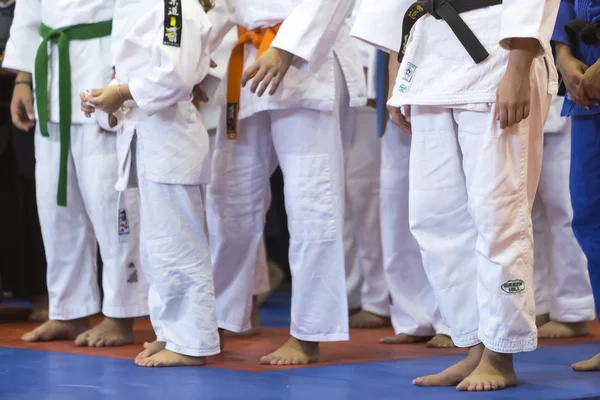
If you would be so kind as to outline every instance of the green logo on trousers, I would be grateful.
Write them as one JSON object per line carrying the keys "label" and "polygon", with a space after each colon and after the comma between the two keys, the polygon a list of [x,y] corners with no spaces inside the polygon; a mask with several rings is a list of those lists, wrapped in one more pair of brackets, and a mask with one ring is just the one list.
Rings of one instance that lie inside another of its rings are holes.
{"label": "green logo on trousers", "polygon": [[501,288],[505,293],[511,294],[515,294],[523,292],[525,287],[523,280],[509,280],[502,285]]}

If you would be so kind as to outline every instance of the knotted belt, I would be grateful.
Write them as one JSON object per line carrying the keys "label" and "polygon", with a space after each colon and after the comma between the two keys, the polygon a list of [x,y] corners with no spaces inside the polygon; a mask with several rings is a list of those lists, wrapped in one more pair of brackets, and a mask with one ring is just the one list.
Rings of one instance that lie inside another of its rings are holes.
{"label": "knotted belt", "polygon": [[41,23],[40,30],[42,41],[38,49],[35,61],[35,91],[38,114],[38,123],[42,136],[48,137],[48,82],[49,54],[48,43],[57,44],[58,52],[58,81],[60,149],[60,157],[57,202],[59,206],[67,206],[67,188],[68,158],[70,146],[70,134],[72,118],[70,44],[70,40],[87,40],[110,36],[112,28],[112,20],[89,24],[83,24],[53,29]]}
{"label": "knotted belt", "polygon": [[479,63],[485,60],[489,54],[475,35],[458,14],[478,9],[502,4],[502,0],[425,0],[415,2],[406,12],[403,20],[402,35],[402,45],[398,53],[398,61],[401,62],[405,54],[406,48],[412,27],[422,17],[428,13],[438,20],[444,20],[450,27],[458,39],[474,61]]}
{"label": "knotted belt", "polygon": [[248,30],[238,25],[238,39],[232,50],[229,62],[227,96],[227,140],[237,140],[237,128],[241,87],[244,64],[244,48],[245,44],[252,44],[258,51],[257,58],[261,56],[271,45],[276,36],[281,24],[271,27]]}

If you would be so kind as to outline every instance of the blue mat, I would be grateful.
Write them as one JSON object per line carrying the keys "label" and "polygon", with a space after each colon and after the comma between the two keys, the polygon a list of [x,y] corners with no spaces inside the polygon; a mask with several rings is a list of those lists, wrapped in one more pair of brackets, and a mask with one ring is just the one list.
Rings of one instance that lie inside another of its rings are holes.
{"label": "blue mat", "polygon": [[588,344],[539,349],[535,352],[516,357],[517,369],[521,382],[519,387],[492,393],[458,393],[452,388],[420,388],[410,385],[413,377],[437,372],[459,360],[460,356],[439,357],[286,370],[276,370],[260,373],[204,368],[175,368],[155,369],[135,367],[132,361],[107,358],[29,350],[0,348],[0,399],[62,400],[141,399],[183,400],[187,399],[234,400],[321,400],[334,400],[468,399],[475,398],[552,400],[593,398],[600,395],[600,373],[576,373],[570,369],[569,364],[600,352],[600,344]]}

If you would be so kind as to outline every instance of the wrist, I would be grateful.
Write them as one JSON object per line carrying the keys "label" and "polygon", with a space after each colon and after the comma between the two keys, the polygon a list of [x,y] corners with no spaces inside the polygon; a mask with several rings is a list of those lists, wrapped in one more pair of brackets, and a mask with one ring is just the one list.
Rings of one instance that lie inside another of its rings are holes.
{"label": "wrist", "polygon": [[123,101],[133,100],[128,84],[119,84],[118,87],[118,92],[120,96]]}
{"label": "wrist", "polygon": [[31,73],[23,72],[18,72],[16,77],[16,81],[26,83],[32,84],[32,75]]}
{"label": "wrist", "polygon": [[528,50],[514,49],[510,52],[508,65],[507,69],[510,70],[523,73],[529,73],[532,64],[537,54]]}

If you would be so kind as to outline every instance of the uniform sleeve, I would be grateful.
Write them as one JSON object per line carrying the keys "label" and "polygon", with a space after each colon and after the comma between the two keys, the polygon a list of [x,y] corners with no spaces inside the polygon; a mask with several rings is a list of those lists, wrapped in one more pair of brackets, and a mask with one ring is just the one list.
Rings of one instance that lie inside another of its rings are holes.
{"label": "uniform sleeve", "polygon": [[9,39],[6,46],[6,52],[3,64],[3,68],[30,73],[33,73],[36,55],[40,41],[40,35],[39,31],[41,22],[41,11],[42,9],[40,0],[18,0],[15,4],[15,10],[13,22],[11,26]]}
{"label": "uniform sleeve", "polygon": [[226,0],[215,0],[215,7],[207,13],[212,29],[209,40],[209,53],[213,53],[219,47],[226,36],[236,25],[231,20],[231,13],[228,7]]}
{"label": "uniform sleeve", "polygon": [[340,30],[347,19],[351,14],[355,0],[302,0],[282,24],[272,44],[273,47],[288,51],[308,64],[312,70],[319,68],[320,64],[325,61],[327,57],[332,50]]}
{"label": "uniform sleeve", "polygon": [[504,0],[502,5],[501,28],[500,45],[507,50],[512,50],[512,39],[517,38],[530,38],[537,39],[543,49],[539,55],[543,54],[550,51],[549,45],[557,15],[560,0]]}
{"label": "uniform sleeve", "polygon": [[406,12],[414,0],[363,0],[356,17],[356,19],[351,31],[351,35],[380,49],[387,52],[398,52],[402,43],[402,21]]}
{"label": "uniform sleeve", "polygon": [[[134,100],[142,111],[149,116],[190,98],[194,84],[198,83],[209,68],[209,58],[205,43],[210,30],[210,26],[197,0],[181,0],[182,6],[181,28],[172,33],[181,37],[167,35],[170,27],[164,22],[169,20],[165,15],[164,5],[161,3],[155,13],[153,23],[156,34],[152,35],[154,42],[152,46],[152,65],[149,74],[133,78],[129,83],[129,89]],[[163,0],[171,4],[173,0]],[[202,75],[199,70],[204,71]]]}
{"label": "uniform sleeve", "polygon": [[568,39],[564,28],[566,24],[576,18],[574,7],[574,0],[561,0],[556,23],[555,26],[552,37],[552,41],[568,44],[570,43]]}

